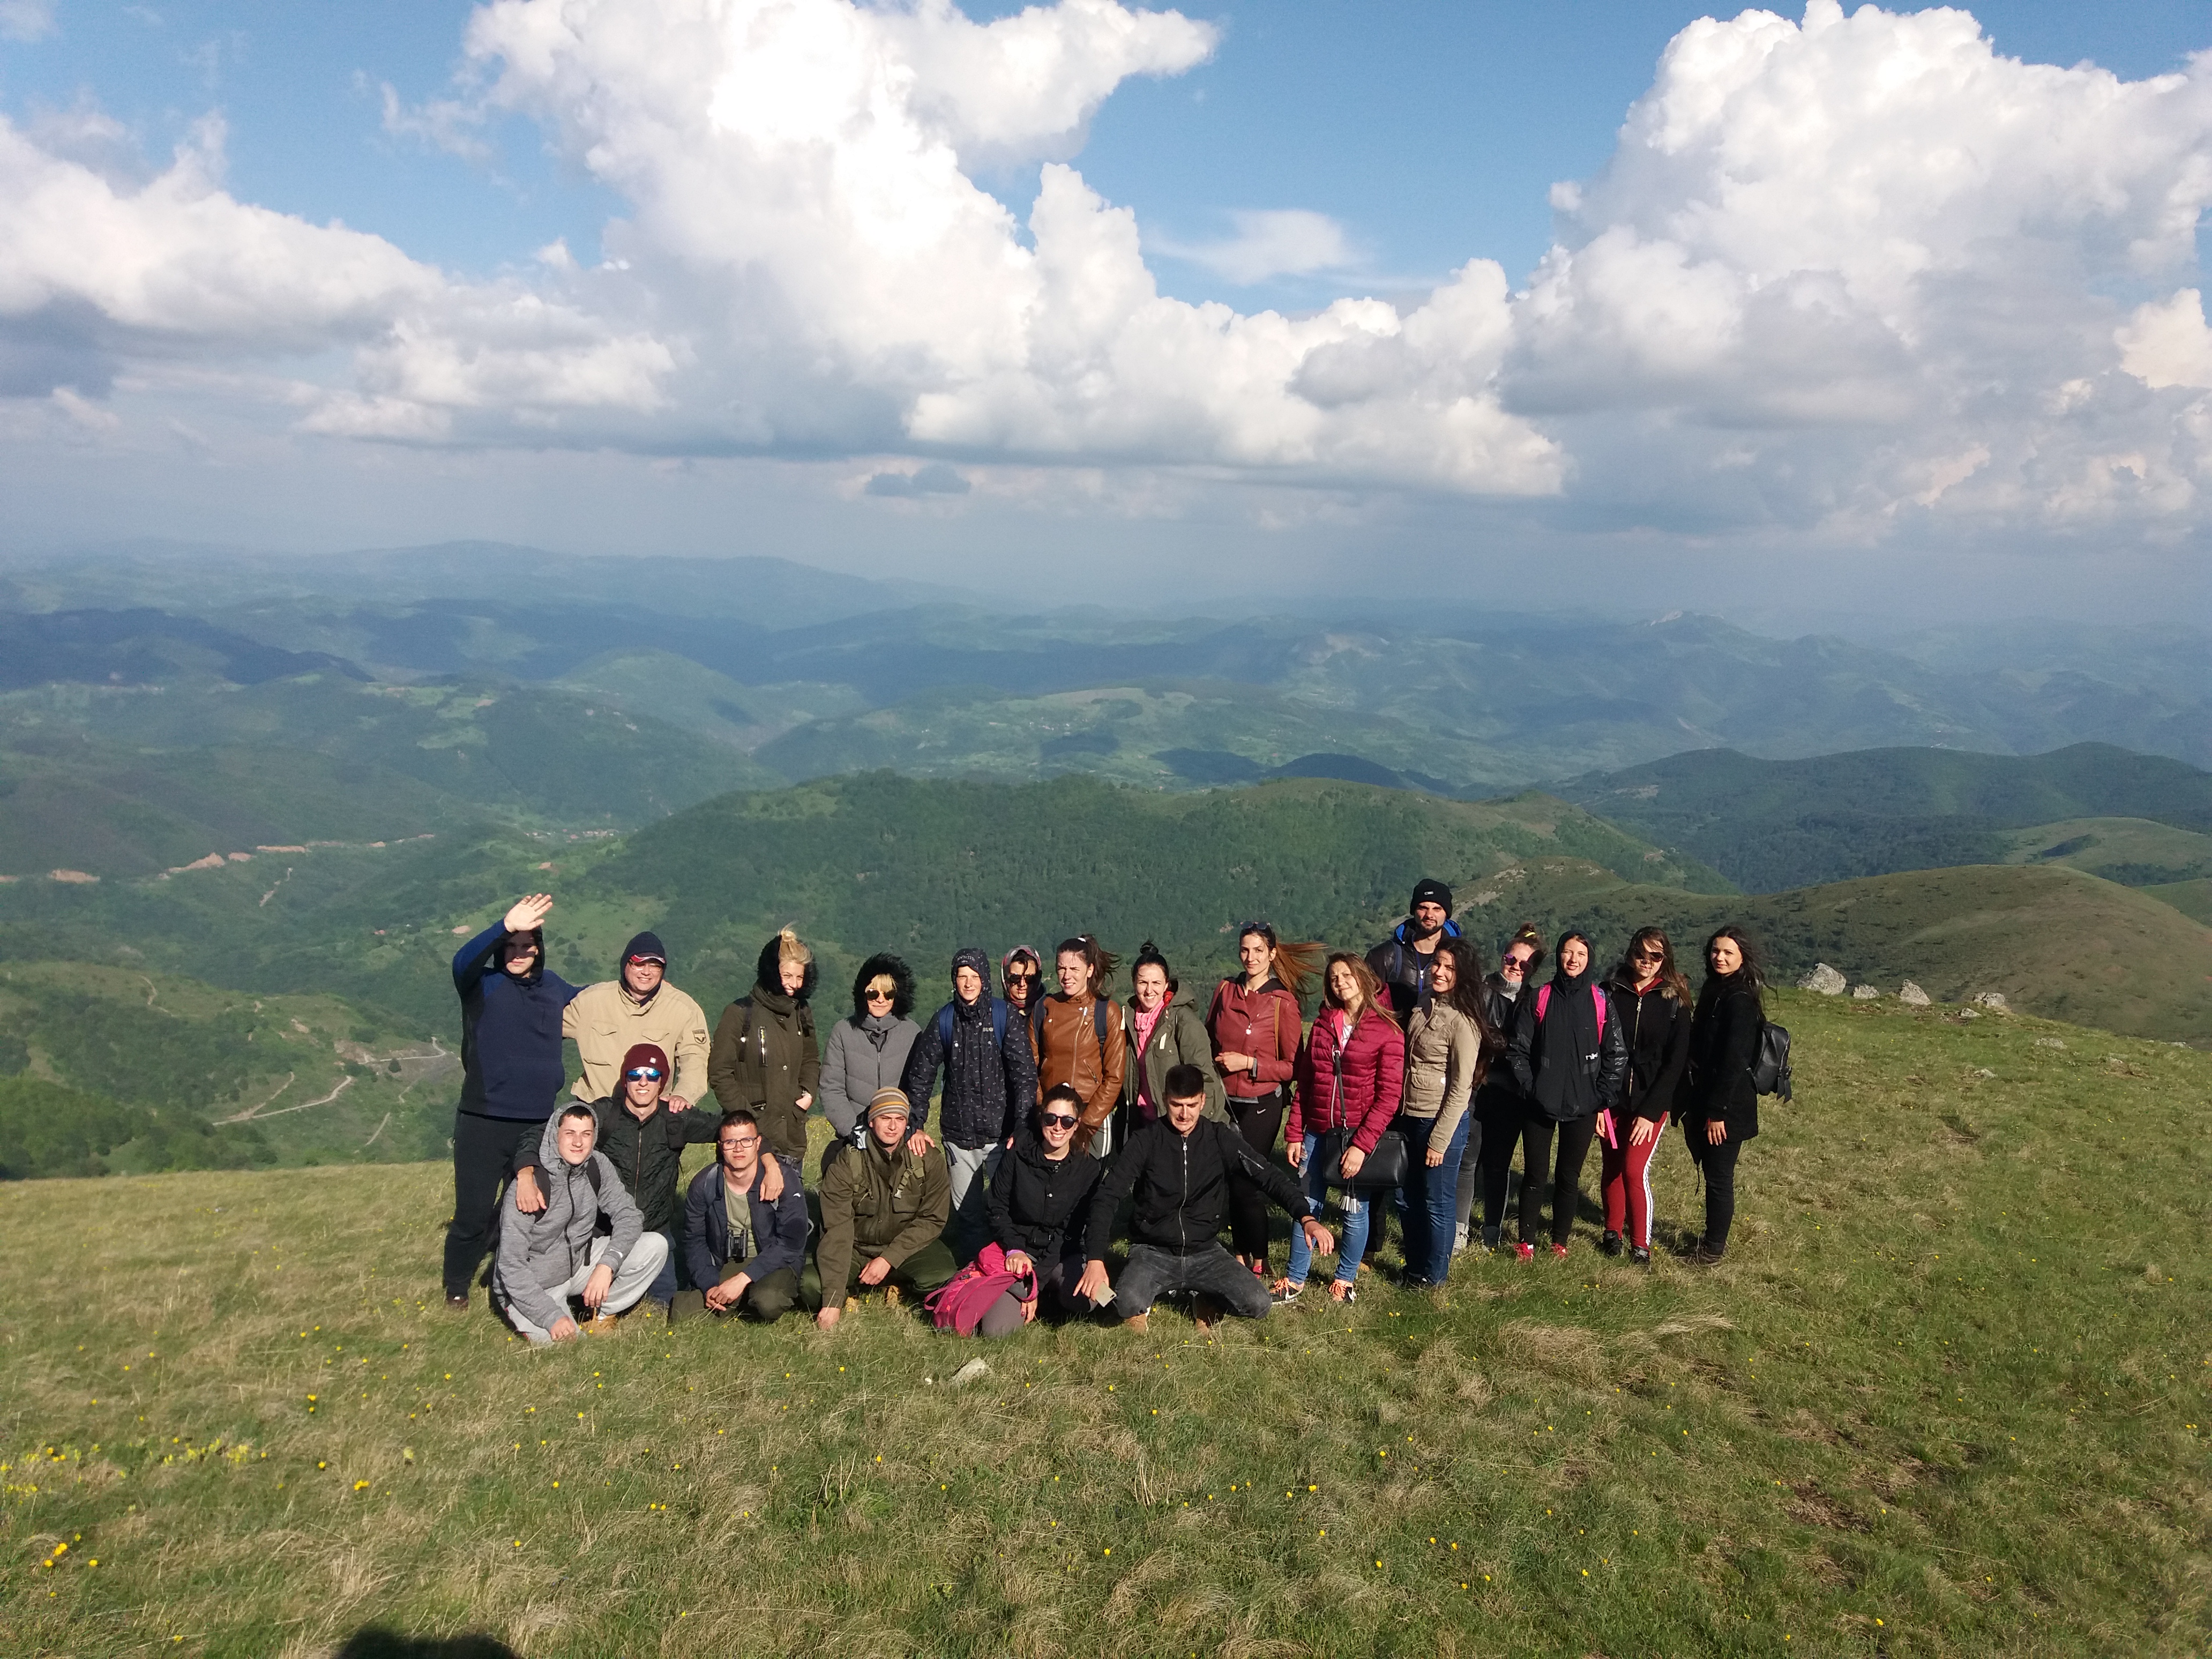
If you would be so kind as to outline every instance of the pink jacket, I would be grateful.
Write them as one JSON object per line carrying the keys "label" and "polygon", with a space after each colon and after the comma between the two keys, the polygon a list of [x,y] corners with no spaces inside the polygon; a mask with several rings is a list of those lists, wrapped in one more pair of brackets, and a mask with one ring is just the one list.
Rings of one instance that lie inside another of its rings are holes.
{"label": "pink jacket", "polygon": [[1325,1134],[1342,1126],[1352,1128],[1352,1144],[1364,1154],[1370,1152],[1399,1110],[1403,1089],[1405,1035],[1392,1019],[1371,1008],[1363,1011],[1347,1041],[1340,1046],[1336,1039],[1340,1023],[1338,1011],[1325,1006],[1316,1020],[1297,1060],[1297,1096],[1290,1112],[1285,1137],[1293,1145],[1305,1133]]}

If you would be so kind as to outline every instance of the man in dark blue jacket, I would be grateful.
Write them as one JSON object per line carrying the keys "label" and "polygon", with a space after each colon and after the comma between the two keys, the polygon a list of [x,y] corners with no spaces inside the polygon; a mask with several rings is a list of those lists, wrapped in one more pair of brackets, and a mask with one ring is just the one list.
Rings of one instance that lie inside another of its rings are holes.
{"label": "man in dark blue jacket", "polygon": [[1395,928],[1390,936],[1370,950],[1365,959],[1389,994],[1394,1012],[1401,1024],[1426,1000],[1436,951],[1445,939],[1461,937],[1461,928],[1452,921],[1453,900],[1449,887],[1432,878],[1423,878],[1413,888],[1407,917]]}
{"label": "man in dark blue jacket", "polygon": [[762,1195],[763,1135],[754,1114],[739,1108],[724,1114],[718,1127],[718,1162],[699,1172],[689,1185],[684,1206],[684,1249],[694,1290],[678,1291],[671,1305],[671,1322],[706,1310],[724,1316],[738,1313],[768,1323],[782,1316],[797,1298],[809,1224],[803,1188],[794,1178],[775,1201]]}
{"label": "man in dark blue jacket", "polygon": [[959,1262],[969,1261],[988,1237],[988,1194],[1003,1152],[1037,1103],[1036,1067],[1024,1020],[1008,1004],[988,994],[990,966],[986,952],[972,945],[956,952],[951,969],[955,997],[922,1026],[909,1052],[900,1087],[913,1106],[908,1133],[912,1150],[921,1155],[933,1144],[927,1130],[929,1102],[942,1066],[945,1079],[939,1119],[955,1206],[949,1243]]}
{"label": "man in dark blue jacket", "polygon": [[448,1307],[465,1309],[470,1283],[492,1244],[492,1230],[507,1176],[520,1152],[536,1146],[565,1082],[561,1018],[579,989],[544,969],[543,921],[553,905],[550,895],[534,894],[516,901],[501,921],[464,945],[453,961],[453,975],[462,1009],[463,1084],[453,1131],[454,1205],[445,1246],[443,1279]]}

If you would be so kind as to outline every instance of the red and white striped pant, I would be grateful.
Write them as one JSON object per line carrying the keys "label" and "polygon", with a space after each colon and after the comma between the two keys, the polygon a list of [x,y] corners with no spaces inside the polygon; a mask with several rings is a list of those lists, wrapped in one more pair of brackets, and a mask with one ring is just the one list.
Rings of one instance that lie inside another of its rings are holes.
{"label": "red and white striped pant", "polygon": [[1638,1120],[1617,1115],[1616,1145],[1602,1142],[1601,1181],[1606,1231],[1623,1235],[1630,1246],[1650,1248],[1653,1211],[1648,1168],[1662,1141],[1669,1117],[1662,1115],[1652,1137],[1642,1146],[1631,1145],[1631,1133]]}

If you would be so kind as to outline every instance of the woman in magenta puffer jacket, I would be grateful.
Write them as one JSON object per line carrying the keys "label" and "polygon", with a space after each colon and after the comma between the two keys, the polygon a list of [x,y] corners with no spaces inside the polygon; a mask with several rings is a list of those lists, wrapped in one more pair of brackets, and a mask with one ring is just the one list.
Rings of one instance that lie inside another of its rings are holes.
{"label": "woman in magenta puffer jacket", "polygon": [[[1302,1176],[1306,1194],[1317,1211],[1330,1185],[1342,1186],[1354,1177],[1399,1110],[1403,1088],[1405,1038],[1374,971],[1357,955],[1336,952],[1327,959],[1323,1006],[1298,1055],[1296,1069],[1297,1092],[1285,1132],[1287,1156]],[[1339,1301],[1353,1301],[1374,1201],[1343,1188],[1339,1200],[1345,1224],[1331,1294]],[[1287,1274],[1273,1289],[1277,1302],[1289,1302],[1300,1294],[1310,1265],[1310,1253],[1301,1234],[1293,1235]]]}

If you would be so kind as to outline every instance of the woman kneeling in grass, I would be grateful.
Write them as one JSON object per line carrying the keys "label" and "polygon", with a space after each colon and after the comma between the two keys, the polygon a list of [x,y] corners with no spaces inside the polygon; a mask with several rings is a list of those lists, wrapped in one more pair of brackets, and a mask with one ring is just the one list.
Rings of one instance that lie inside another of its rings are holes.
{"label": "woman kneeling in grass", "polygon": [[1034,1319],[1048,1295],[1056,1311],[1069,1317],[1090,1311],[1073,1294],[1085,1267],[1084,1228],[1103,1167],[1097,1158],[1073,1146],[1083,1101],[1074,1087],[1062,1083],[1048,1091],[1031,1127],[1025,1125],[1011,1152],[1001,1160],[988,1188],[992,1234],[1004,1252],[1008,1272],[1036,1276],[1036,1294],[1025,1301],[1009,1289],[983,1315],[977,1329],[985,1337],[1004,1337]]}

